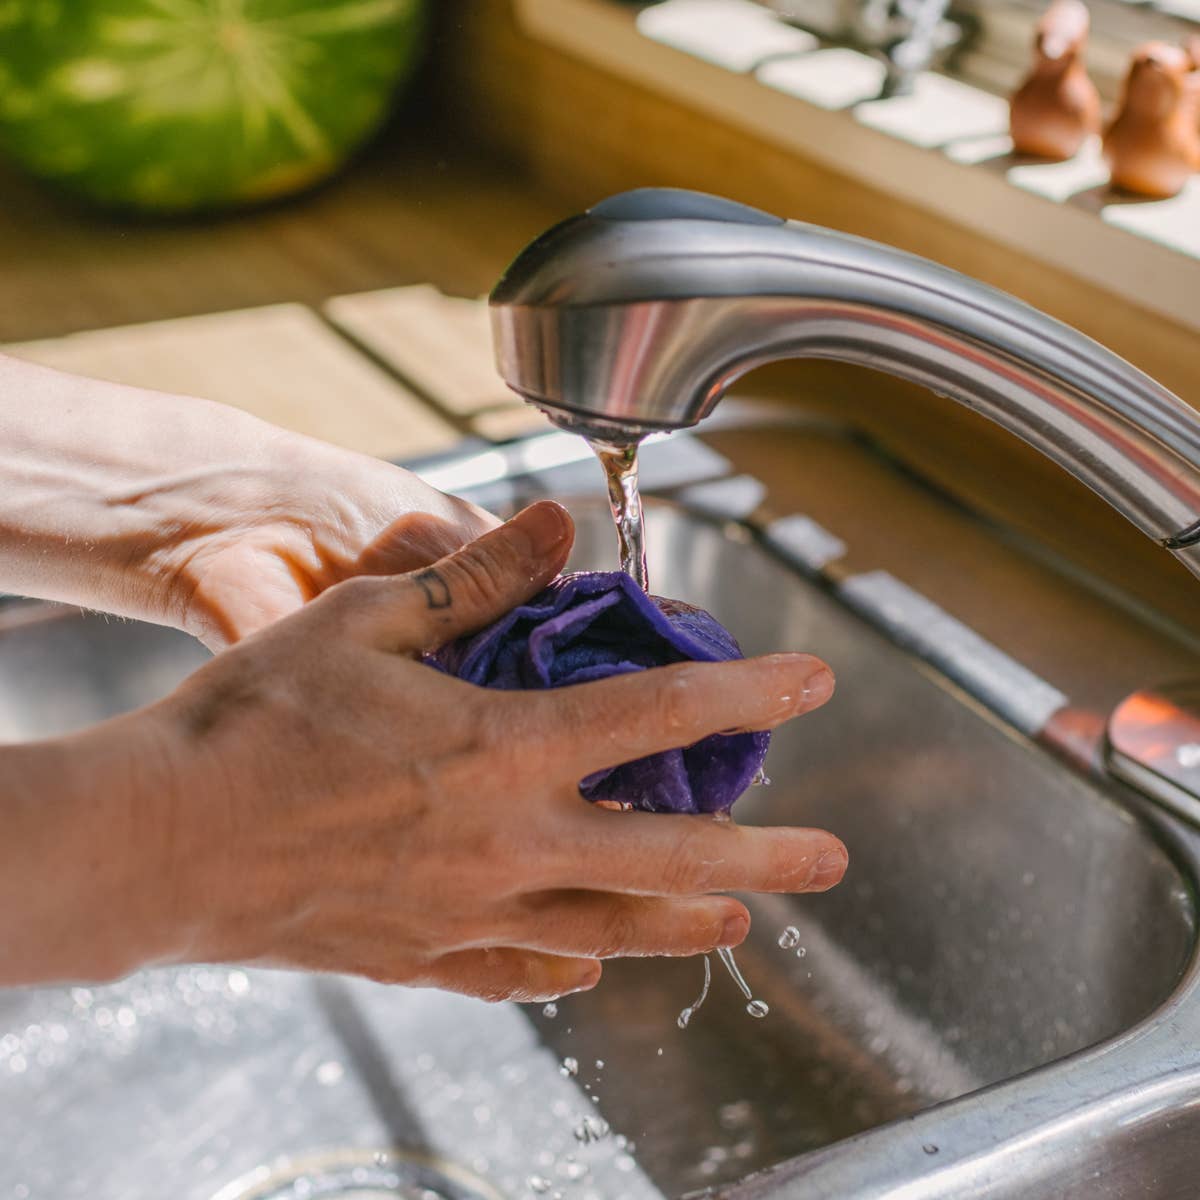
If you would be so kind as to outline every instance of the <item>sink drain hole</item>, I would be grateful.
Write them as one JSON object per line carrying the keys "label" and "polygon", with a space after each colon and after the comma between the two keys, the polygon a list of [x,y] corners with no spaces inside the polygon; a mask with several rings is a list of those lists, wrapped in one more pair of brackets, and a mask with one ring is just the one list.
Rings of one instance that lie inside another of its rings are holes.
{"label": "sink drain hole", "polygon": [[470,1172],[444,1159],[402,1151],[348,1150],[292,1160],[275,1169],[263,1168],[219,1191],[212,1200],[389,1200],[503,1200],[499,1193]]}

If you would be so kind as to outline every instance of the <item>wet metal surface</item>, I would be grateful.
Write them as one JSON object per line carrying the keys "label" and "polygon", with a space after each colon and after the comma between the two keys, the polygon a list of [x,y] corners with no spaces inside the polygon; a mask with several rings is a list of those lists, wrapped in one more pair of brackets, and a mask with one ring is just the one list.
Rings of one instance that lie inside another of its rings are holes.
{"label": "wet metal surface", "polygon": [[[669,1195],[741,1178],[756,1169],[1029,1070],[1114,1035],[1147,1014],[1173,990],[1191,950],[1195,929],[1190,886],[1154,839],[1122,808],[928,678],[907,656],[771,558],[688,517],[662,508],[648,513],[651,586],[710,609],[735,632],[748,654],[784,648],[818,651],[835,668],[839,689],[827,707],[777,732],[765,767],[772,785],[750,791],[736,809],[743,823],[814,824],[836,830],[850,846],[851,868],[843,885],[824,896],[751,898],[754,928],[739,957],[750,984],[772,1009],[765,1021],[748,1020],[741,997],[719,971],[707,1004],[682,1032],[670,1020],[700,984],[698,963],[610,963],[600,989],[559,1005],[576,1032],[560,1043],[582,1059],[604,1054],[608,1119],[637,1143],[639,1160]],[[612,531],[586,522],[580,535],[581,560],[603,560]],[[777,944],[786,926],[798,927],[803,958]],[[558,1046],[561,1017],[542,1032]]]}

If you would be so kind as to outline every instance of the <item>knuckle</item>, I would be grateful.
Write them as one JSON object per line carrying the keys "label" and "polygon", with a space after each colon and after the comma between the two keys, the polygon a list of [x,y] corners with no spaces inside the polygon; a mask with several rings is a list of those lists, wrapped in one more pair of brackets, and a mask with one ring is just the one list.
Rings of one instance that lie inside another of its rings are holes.
{"label": "knuckle", "polygon": [[452,562],[448,571],[451,592],[456,594],[461,601],[470,605],[482,605],[494,602],[495,598],[504,594],[512,578],[512,564],[506,556],[486,542],[478,542]]}
{"label": "knuckle", "polygon": [[397,961],[375,962],[350,967],[350,973],[362,976],[374,982],[386,985],[395,985],[413,982],[414,974],[412,968]]}
{"label": "knuckle", "polygon": [[504,1001],[518,999],[529,989],[530,963],[525,956],[508,954],[496,949],[487,949],[482,954],[482,969],[474,982],[473,993],[480,999],[490,1003],[499,1003]]}
{"label": "knuckle", "polygon": [[319,599],[326,614],[337,619],[374,602],[377,597],[380,583],[379,579],[365,576],[357,576],[342,581],[327,589]]}
{"label": "knuckle", "polygon": [[491,770],[502,770],[515,766],[523,761],[524,742],[521,715],[511,697],[500,691],[491,690],[478,697],[473,696],[469,714],[476,753],[486,759]]}
{"label": "knuckle", "polygon": [[806,849],[799,849],[790,838],[773,837],[766,835],[767,839],[763,861],[761,887],[775,889],[800,889],[806,887],[811,880],[815,869],[816,856]]}
{"label": "knuckle", "polygon": [[669,851],[662,866],[663,879],[667,889],[673,892],[704,891],[708,880],[704,861],[700,855],[695,831],[681,831],[680,835]]}
{"label": "knuckle", "polygon": [[584,950],[592,957],[609,958],[632,954],[637,948],[639,925],[636,914],[628,904],[618,904],[611,907],[601,921],[598,939],[595,946]]}

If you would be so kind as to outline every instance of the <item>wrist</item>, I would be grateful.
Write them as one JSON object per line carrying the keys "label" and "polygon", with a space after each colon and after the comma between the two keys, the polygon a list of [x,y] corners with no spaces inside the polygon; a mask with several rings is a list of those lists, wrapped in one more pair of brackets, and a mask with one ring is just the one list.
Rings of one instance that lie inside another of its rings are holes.
{"label": "wrist", "polygon": [[0,488],[6,499],[0,518],[0,589],[172,624],[184,601],[171,587],[173,563],[225,517],[232,504],[252,507],[268,495],[279,430],[244,412],[211,402],[78,378],[0,356]]}
{"label": "wrist", "polygon": [[71,737],[4,748],[0,753],[0,799],[7,833],[0,851],[0,985],[113,980],[151,964],[188,959],[195,930],[180,904],[183,893],[179,868],[185,852],[178,844],[178,790],[164,731],[150,709]]}

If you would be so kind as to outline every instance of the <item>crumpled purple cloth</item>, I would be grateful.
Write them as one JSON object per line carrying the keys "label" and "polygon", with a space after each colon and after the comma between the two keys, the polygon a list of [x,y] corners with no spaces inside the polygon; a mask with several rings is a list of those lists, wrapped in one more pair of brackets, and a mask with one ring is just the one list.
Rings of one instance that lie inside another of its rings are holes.
{"label": "crumpled purple cloth", "polygon": [[[744,657],[732,635],[707,612],[677,601],[647,596],[624,571],[565,574],[534,598],[475,635],[451,643],[427,657],[431,665],[473,684],[502,689],[546,689],[586,682],[682,661],[716,662]],[[727,812],[760,771],[768,746],[768,732],[710,736],[688,747],[663,752],[594,773],[579,784],[585,799],[621,802],[646,811],[688,813]]]}

